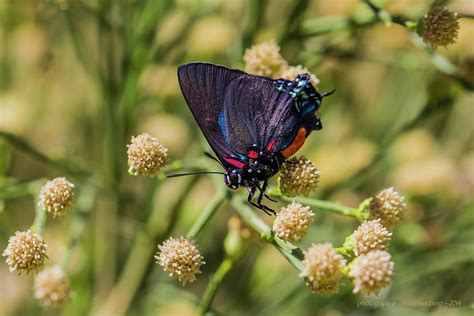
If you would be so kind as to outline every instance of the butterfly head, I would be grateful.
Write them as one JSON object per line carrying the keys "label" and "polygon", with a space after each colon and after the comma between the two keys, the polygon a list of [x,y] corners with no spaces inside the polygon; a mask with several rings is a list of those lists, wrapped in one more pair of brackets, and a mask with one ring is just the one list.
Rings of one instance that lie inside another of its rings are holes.
{"label": "butterfly head", "polygon": [[241,185],[242,181],[241,170],[237,169],[228,169],[224,176],[224,181],[226,185],[230,188],[235,190],[236,189]]}

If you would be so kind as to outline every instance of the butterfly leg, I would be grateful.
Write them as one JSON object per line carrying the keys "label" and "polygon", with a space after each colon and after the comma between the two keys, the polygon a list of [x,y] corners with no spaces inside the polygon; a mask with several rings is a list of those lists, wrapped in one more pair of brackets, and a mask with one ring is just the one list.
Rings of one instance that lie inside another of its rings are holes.
{"label": "butterfly leg", "polygon": [[268,215],[271,216],[272,212],[275,216],[276,215],[275,211],[266,206],[262,204],[261,205],[261,201],[258,203],[253,202],[252,200],[254,196],[256,187],[254,186],[247,186],[247,189],[249,193],[248,198],[248,202],[253,206],[263,211]]}
{"label": "butterfly leg", "polygon": [[265,193],[268,183],[267,179],[266,182],[265,180],[262,187],[260,187],[257,183],[257,187],[260,191],[260,194],[258,200],[258,204],[261,204],[261,202],[263,198],[263,196],[267,198],[269,200],[273,202],[278,202],[278,201],[272,198]]}

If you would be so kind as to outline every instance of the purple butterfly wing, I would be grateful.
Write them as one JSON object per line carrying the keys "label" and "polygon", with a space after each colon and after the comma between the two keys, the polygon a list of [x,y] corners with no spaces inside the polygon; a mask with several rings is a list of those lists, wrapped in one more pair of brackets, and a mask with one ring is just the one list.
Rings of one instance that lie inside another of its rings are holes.
{"label": "purple butterfly wing", "polygon": [[293,139],[300,125],[301,118],[297,112],[294,105],[294,101],[288,93],[276,90],[275,80],[265,77],[249,75],[245,74],[232,81],[228,87],[224,104],[225,124],[228,130],[228,140],[240,154],[246,154],[251,146],[255,145],[259,148],[264,149],[268,146],[270,142],[274,142],[273,150],[280,150],[289,144]]}
{"label": "purple butterfly wing", "polygon": [[179,84],[185,99],[193,115],[209,144],[220,160],[225,166],[229,167],[229,164],[223,158],[237,155],[236,152],[230,145],[225,137],[225,126],[222,125],[222,119],[225,94],[229,86],[233,80],[245,74],[238,70],[232,69],[222,66],[206,63],[191,63],[179,66],[178,71],[178,78]]}

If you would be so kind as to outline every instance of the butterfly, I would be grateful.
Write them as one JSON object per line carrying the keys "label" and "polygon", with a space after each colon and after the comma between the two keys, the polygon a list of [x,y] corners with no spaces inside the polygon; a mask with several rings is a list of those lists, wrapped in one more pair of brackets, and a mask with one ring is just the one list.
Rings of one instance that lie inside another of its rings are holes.
{"label": "butterfly", "polygon": [[[169,175],[168,177],[205,173],[216,173],[224,175],[224,183],[233,190],[243,186],[248,190],[248,202],[268,214],[276,212],[262,203],[263,196],[274,202],[274,200],[265,193],[269,179],[277,173],[284,161],[298,151],[312,131],[321,129],[322,125],[318,113],[323,97],[333,93],[320,94],[311,83],[309,74],[298,75],[295,80],[276,79],[248,74],[239,70],[209,63],[196,62],[179,66],[177,72],[180,88],[187,104],[206,139],[217,157],[207,154],[221,164],[226,172],[203,172]],[[260,192],[256,202],[253,199],[257,190]]]}

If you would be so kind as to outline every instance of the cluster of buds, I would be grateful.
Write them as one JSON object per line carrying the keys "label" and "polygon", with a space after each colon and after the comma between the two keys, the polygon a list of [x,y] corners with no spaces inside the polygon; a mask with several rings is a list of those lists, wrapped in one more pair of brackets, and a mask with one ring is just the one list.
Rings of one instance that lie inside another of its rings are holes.
{"label": "cluster of buds", "polygon": [[[35,220],[35,224],[31,230],[19,231],[9,238],[7,246],[3,253],[10,270],[19,274],[39,271],[43,266],[45,261],[48,257],[46,253],[48,247],[43,240],[41,234],[45,221],[40,219],[46,219],[45,215],[49,215],[53,218],[63,216],[66,212],[72,208],[74,194],[73,189],[75,185],[63,177],[58,177],[45,183],[40,189],[38,205],[40,209]],[[69,280],[64,271],[58,266],[43,269],[35,276],[33,289],[34,291],[34,296],[43,307],[55,307],[61,305],[69,299],[70,295],[70,287]]]}
{"label": "cluster of buds", "polygon": [[[388,286],[392,280],[394,265],[388,252],[389,245],[392,233],[389,229],[393,229],[400,219],[400,215],[406,207],[403,197],[391,187],[380,192],[366,202],[362,203],[359,212],[367,212],[368,217],[372,216],[376,218],[362,222],[359,226],[346,240],[343,247],[336,249],[330,244],[314,244],[308,249],[304,251],[303,269],[300,275],[313,292],[322,295],[334,294],[339,291],[341,280],[344,275],[352,279],[354,293],[360,292],[367,295],[373,294],[378,295],[382,289]],[[273,225],[273,232],[275,236],[287,241],[299,241],[308,231],[314,215],[310,209],[298,203],[293,202],[279,212]],[[352,260],[347,266],[343,254]],[[369,214],[369,209],[372,210],[372,215]]]}
{"label": "cluster of buds", "polygon": [[175,238],[171,237],[162,244],[158,246],[159,250],[155,257],[157,261],[169,275],[169,276],[177,278],[184,286],[187,282],[192,282],[196,280],[196,275],[201,273],[200,268],[205,262],[202,260],[204,259],[196,245],[193,241],[184,237]]}
{"label": "cluster of buds", "polygon": [[303,269],[299,276],[304,278],[307,284],[312,290],[314,292],[321,295],[327,295],[337,293],[339,290],[339,285],[342,278],[342,268],[346,265],[346,261],[340,253],[339,255],[330,243],[324,244],[313,244],[311,247],[304,251]]}
{"label": "cluster of buds", "polygon": [[131,138],[131,142],[127,147],[129,173],[132,175],[148,176],[153,177],[166,165],[168,158],[167,153],[167,149],[155,138],[146,133],[144,133]]}
{"label": "cluster of buds", "polygon": [[381,224],[380,219],[375,219],[377,220],[367,221],[363,223],[356,229],[352,235],[352,242],[354,246],[354,252],[357,256],[362,254],[367,253],[373,250],[384,250],[388,248],[390,240],[392,233],[386,228]]}
{"label": "cluster of buds", "polygon": [[447,47],[447,46],[456,42],[459,30],[459,24],[458,19],[460,18],[459,14],[452,12],[447,9],[440,6],[435,6],[429,11],[427,15],[418,22],[418,32],[421,36],[424,42],[430,45],[435,49],[439,46]]}
{"label": "cluster of buds", "polygon": [[380,219],[381,222],[386,228],[391,229],[395,228],[400,222],[401,216],[407,207],[405,202],[405,198],[396,191],[391,187],[381,191],[371,198],[369,206],[369,210],[370,214],[373,218]]}
{"label": "cluster of buds", "polygon": [[280,170],[279,185],[280,191],[285,195],[291,197],[299,195],[303,195],[306,196],[313,192],[317,187],[319,183],[320,173],[311,161],[302,156],[298,158],[294,157],[291,158],[283,164]]}
{"label": "cluster of buds", "polygon": [[246,49],[243,59],[245,63],[245,71],[249,73],[264,76],[289,80],[294,80],[299,74],[309,74],[311,83],[316,86],[319,82],[319,80],[316,75],[312,74],[307,68],[300,65],[294,66],[290,66],[288,63],[280,53],[281,47],[273,40],[268,41],[253,45],[251,48]]}
{"label": "cluster of buds", "polygon": [[57,217],[63,216],[68,210],[72,208],[74,192],[73,191],[74,185],[65,178],[63,177],[58,177],[50,181],[49,181],[41,188],[39,196],[39,206],[54,218]]}
{"label": "cluster of buds", "polygon": [[64,271],[58,266],[50,267],[43,270],[38,273],[34,280],[34,296],[44,307],[53,307],[61,305],[67,301],[70,297],[70,283],[68,278]]}
{"label": "cluster of buds", "polygon": [[277,43],[273,40],[265,42],[255,45],[250,48],[246,49],[243,59],[245,63],[245,71],[254,74],[265,76],[272,76],[280,73],[283,69],[287,67],[287,63],[280,53],[280,48]]}
{"label": "cluster of buds", "polygon": [[363,254],[362,254],[351,262],[349,272],[349,276],[353,279],[354,287],[353,292],[356,293],[360,292],[368,295],[373,294],[378,295],[382,288],[387,287],[391,282],[394,268],[394,264],[389,253],[383,250],[376,250]]}
{"label": "cluster of buds", "polygon": [[354,293],[360,292],[367,295],[373,294],[378,295],[382,289],[388,286],[391,282],[393,274],[394,264],[389,253],[387,252],[392,234],[390,230],[394,229],[400,222],[401,216],[407,206],[402,195],[401,195],[391,187],[381,191],[368,200],[368,203],[363,203],[361,208],[368,211],[368,216],[374,219],[372,220],[363,222],[346,241],[344,244],[344,250],[349,253],[353,253],[356,257],[348,266],[348,276],[353,279],[354,289]]}
{"label": "cluster of buds", "polygon": [[284,240],[295,242],[300,240],[308,231],[313,218],[314,214],[309,207],[305,207],[298,203],[294,202],[283,208],[277,215],[273,225],[273,231],[275,235]]}
{"label": "cluster of buds", "polygon": [[42,267],[44,262],[47,257],[46,250],[47,250],[47,246],[39,235],[28,230],[23,232],[19,231],[9,238],[7,246],[3,253],[6,258],[6,262],[9,266],[10,272],[16,272],[19,274],[24,273],[28,273],[31,271],[35,271]]}

